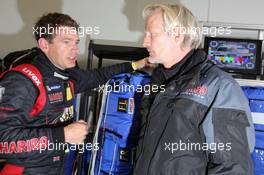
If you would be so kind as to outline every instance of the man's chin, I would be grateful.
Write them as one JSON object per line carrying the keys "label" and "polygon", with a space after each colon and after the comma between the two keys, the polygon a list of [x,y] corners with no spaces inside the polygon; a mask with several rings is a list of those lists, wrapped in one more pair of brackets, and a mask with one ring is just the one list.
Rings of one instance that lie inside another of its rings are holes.
{"label": "man's chin", "polygon": [[68,68],[72,68],[76,66],[76,60],[73,61],[72,59],[69,63],[68,61],[68,66],[67,64]]}
{"label": "man's chin", "polygon": [[68,64],[67,67],[67,69],[72,68],[73,68],[77,65],[75,64]]}
{"label": "man's chin", "polygon": [[153,57],[149,57],[148,60],[149,63],[156,64],[161,64],[161,62],[162,64],[161,59]]}

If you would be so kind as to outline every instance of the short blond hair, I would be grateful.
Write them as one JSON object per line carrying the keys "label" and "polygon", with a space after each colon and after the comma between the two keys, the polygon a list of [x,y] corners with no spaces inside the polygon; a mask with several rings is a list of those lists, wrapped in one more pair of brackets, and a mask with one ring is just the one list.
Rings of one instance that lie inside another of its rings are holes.
{"label": "short blond hair", "polygon": [[198,48],[201,43],[202,37],[201,28],[199,23],[191,11],[181,4],[170,5],[160,4],[148,4],[143,10],[143,17],[145,20],[150,16],[152,15],[154,11],[159,10],[161,10],[163,15],[164,27],[165,31],[170,32],[177,26],[181,26],[182,31],[186,31],[184,33],[184,39],[182,43],[182,47]]}

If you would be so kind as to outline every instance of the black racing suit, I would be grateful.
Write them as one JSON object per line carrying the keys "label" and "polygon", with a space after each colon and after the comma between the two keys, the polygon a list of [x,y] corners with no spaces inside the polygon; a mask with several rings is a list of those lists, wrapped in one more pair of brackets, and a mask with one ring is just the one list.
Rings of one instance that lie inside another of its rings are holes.
{"label": "black racing suit", "polygon": [[[29,78],[18,72],[8,72],[0,81],[0,87],[5,89],[1,97],[0,110],[0,159],[6,159],[7,164],[15,165],[23,169],[23,174],[41,174],[46,175],[50,174],[59,175],[63,170],[63,161],[65,153],[64,148],[56,149],[55,147],[56,143],[65,143],[64,136],[64,126],[70,123],[73,118],[73,102],[72,98],[73,94],[70,90],[70,80],[74,85],[74,94],[93,89],[104,83],[114,75],[120,73],[134,71],[130,63],[123,63],[95,70],[84,71],[77,68],[74,68],[63,71],[55,67],[39,48],[35,48],[20,62],[33,64],[41,73],[43,78],[43,82],[46,92],[46,104],[40,114],[34,117],[28,116],[40,92]],[[41,150],[41,143],[47,142],[54,143],[54,148]]]}
{"label": "black racing suit", "polygon": [[141,131],[141,138],[138,146],[136,158],[136,163],[133,171],[134,175],[208,175],[252,175],[252,164],[250,155],[250,151],[253,151],[255,140],[253,124],[247,100],[237,82],[229,75],[218,68],[210,62],[206,60],[206,54],[201,50],[192,50],[177,64],[170,69],[166,69],[161,66],[155,69],[152,76],[153,83],[160,86],[164,84],[166,89],[160,89],[160,93],[145,96],[142,108],[143,116],[143,123]]}

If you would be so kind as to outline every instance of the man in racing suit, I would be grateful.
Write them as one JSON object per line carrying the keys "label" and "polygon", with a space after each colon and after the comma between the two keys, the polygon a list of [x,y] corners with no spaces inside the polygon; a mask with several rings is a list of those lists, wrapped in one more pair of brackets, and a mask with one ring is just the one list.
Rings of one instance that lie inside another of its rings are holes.
{"label": "man in racing suit", "polygon": [[[0,114],[0,159],[6,159],[6,164],[0,174],[46,174],[44,175],[52,174],[56,175],[63,174],[63,163],[65,151],[65,147],[58,145],[67,143],[74,144],[82,144],[88,132],[88,127],[86,122],[82,121],[72,122],[74,112],[73,105],[73,96],[74,94],[90,90],[104,83],[115,74],[126,72],[130,72],[145,65],[145,60],[141,60],[134,62],[132,68],[131,63],[124,63],[111,66],[96,70],[82,71],[76,67],[77,56],[79,52],[78,45],[79,39],[77,30],[79,26],[70,16],[58,13],[50,13],[40,18],[35,27],[36,31],[35,36],[38,43],[38,48],[34,48],[17,60],[13,66],[13,70],[2,75],[0,82],[0,86],[5,90],[1,91]],[[50,31],[43,32],[45,27],[54,27],[53,33],[49,33]],[[20,70],[18,66],[22,66]],[[23,66],[19,63],[23,63],[24,67]]]}
{"label": "man in racing suit", "polygon": [[254,147],[255,142],[254,137],[254,130],[247,99],[246,99],[237,82],[229,75],[221,70],[211,63],[207,61],[204,51],[197,49],[201,41],[201,33],[197,32],[188,33],[188,29],[193,28],[198,28],[198,24],[195,18],[189,10],[180,4],[174,5],[169,5],[154,4],[145,7],[143,13],[146,20],[146,34],[144,40],[144,45],[150,53],[149,62],[162,64],[155,69],[152,75],[152,84],[165,85],[166,88],[157,93],[145,96],[142,108],[143,116],[143,123],[141,131],[141,138],[137,149],[136,162],[133,173],[137,175],[203,175],[207,174],[244,175],[252,175],[252,164],[250,154]]}

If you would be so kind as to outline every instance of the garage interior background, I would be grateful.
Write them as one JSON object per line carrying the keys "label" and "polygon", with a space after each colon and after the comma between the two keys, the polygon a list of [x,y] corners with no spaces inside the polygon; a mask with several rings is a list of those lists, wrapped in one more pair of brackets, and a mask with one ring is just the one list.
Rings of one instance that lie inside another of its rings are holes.
{"label": "garage interior background", "polygon": [[[0,58],[2,58],[8,53],[12,51],[26,49],[36,45],[33,36],[33,24],[42,14],[50,12],[58,12],[67,13],[79,22],[81,26],[88,30],[89,35],[81,36],[79,62],[81,67],[85,67],[88,53],[88,45],[90,38],[95,39],[99,42],[111,44],[134,46],[142,46],[142,40],[144,33],[144,22],[141,16],[142,9],[146,4],[158,2],[171,3],[180,2],[189,8],[200,21],[214,22],[233,23],[264,26],[264,17],[262,13],[264,5],[264,1],[254,0],[249,1],[231,0],[198,0],[200,1],[191,0],[130,0],[54,0],[0,0],[1,4],[0,9],[0,19],[1,23],[0,32]],[[258,31],[242,31],[232,30],[231,37],[237,37],[258,39]]]}

